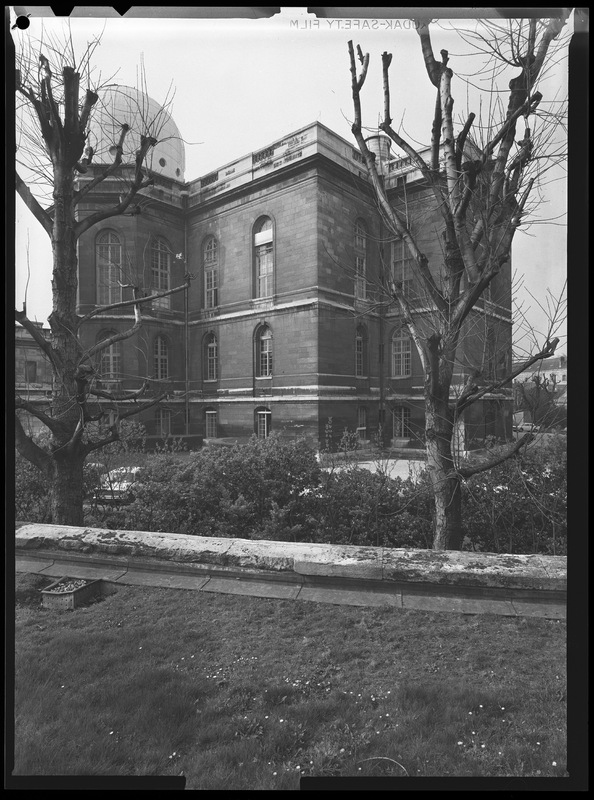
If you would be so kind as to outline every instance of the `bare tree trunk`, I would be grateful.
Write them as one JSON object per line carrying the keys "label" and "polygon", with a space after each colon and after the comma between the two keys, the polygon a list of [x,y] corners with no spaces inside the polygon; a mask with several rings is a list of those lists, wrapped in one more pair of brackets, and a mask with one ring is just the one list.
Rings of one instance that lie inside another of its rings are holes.
{"label": "bare tree trunk", "polygon": [[50,498],[51,520],[53,524],[80,526],[84,524],[83,513],[83,476],[84,454],[78,453],[74,454],[70,453],[64,456],[54,456],[53,473],[50,483]]}
{"label": "bare tree trunk", "polygon": [[425,399],[427,464],[435,501],[435,512],[433,550],[455,550],[461,548],[462,540],[461,489],[460,477],[455,471],[452,451],[453,433],[453,414],[448,402],[449,387],[439,386],[439,394],[428,392]]}

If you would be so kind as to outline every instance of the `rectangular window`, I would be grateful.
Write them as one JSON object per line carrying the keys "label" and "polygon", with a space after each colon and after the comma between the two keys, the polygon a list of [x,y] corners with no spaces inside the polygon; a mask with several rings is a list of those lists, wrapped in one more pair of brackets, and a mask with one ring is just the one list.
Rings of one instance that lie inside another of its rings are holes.
{"label": "rectangular window", "polygon": [[414,261],[410,256],[408,249],[403,239],[392,243],[392,258],[390,279],[390,283],[394,283],[397,288],[401,288],[406,298],[410,299],[414,293]]}
{"label": "rectangular window", "polygon": [[367,411],[365,407],[358,407],[358,418],[357,435],[362,439],[366,439],[367,419]]}
{"label": "rectangular window", "polygon": [[393,359],[392,370],[392,377],[407,377],[411,375],[411,341],[409,337],[397,337],[392,340]]}
{"label": "rectangular window", "polygon": [[217,411],[207,411],[205,415],[206,417],[206,438],[217,438]]}
{"label": "rectangular window", "polygon": [[121,371],[121,344],[118,342],[111,345],[100,353],[100,363],[99,368],[101,384],[103,388],[118,388]]}
{"label": "rectangular window", "polygon": [[268,377],[272,375],[272,341],[271,337],[262,337],[260,340],[260,364],[259,377]]}
{"label": "rectangular window", "polygon": [[205,307],[209,309],[217,308],[218,302],[217,269],[208,269],[205,273]]}
{"label": "rectangular window", "polygon": [[157,427],[157,435],[164,437],[170,435],[171,431],[171,411],[166,409],[159,408],[156,415]]}
{"label": "rectangular window", "polygon": [[218,376],[217,373],[217,346],[216,342],[210,342],[207,347],[207,380],[216,381]]}
{"label": "rectangular window", "polygon": [[[169,290],[169,254],[153,247],[152,256],[152,273],[153,293],[158,293]],[[170,296],[153,299],[153,308],[158,309],[170,309]]]}
{"label": "rectangular window", "polygon": [[356,361],[355,365],[356,371],[356,376],[360,377],[364,375],[363,343],[363,336],[357,336],[355,342],[355,357]]}
{"label": "rectangular window", "polygon": [[267,297],[272,295],[273,281],[273,247],[272,243],[267,243],[256,247],[257,291],[257,297]]}
{"label": "rectangular window", "polygon": [[366,288],[366,280],[365,276],[366,270],[366,258],[362,256],[356,256],[356,269],[355,290],[356,298],[365,300],[367,295]]}
{"label": "rectangular window", "polygon": [[410,437],[410,409],[405,407],[400,406],[393,409],[393,434],[394,438],[406,438]]}
{"label": "rectangular window", "polygon": [[37,383],[37,363],[34,361],[25,361],[25,379],[27,383]]}
{"label": "rectangular window", "polygon": [[270,432],[271,416],[271,411],[258,411],[257,414],[257,436],[260,438],[267,438]]}

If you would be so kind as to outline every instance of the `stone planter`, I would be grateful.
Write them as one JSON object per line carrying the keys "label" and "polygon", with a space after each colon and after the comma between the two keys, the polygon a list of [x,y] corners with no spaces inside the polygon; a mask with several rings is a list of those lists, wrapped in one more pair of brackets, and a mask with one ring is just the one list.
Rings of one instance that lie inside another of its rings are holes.
{"label": "stone planter", "polygon": [[64,576],[50,585],[46,589],[41,590],[43,607],[49,608],[68,609],[74,609],[87,603],[101,593],[101,588],[102,580],[97,580],[87,581],[83,579],[71,578]]}

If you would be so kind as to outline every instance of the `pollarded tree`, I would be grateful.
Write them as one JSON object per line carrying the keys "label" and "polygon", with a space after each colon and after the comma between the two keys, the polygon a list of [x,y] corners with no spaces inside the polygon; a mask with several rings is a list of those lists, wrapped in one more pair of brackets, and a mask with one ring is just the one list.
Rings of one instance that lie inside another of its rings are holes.
{"label": "pollarded tree", "polygon": [[[88,171],[94,155],[88,136],[94,112],[100,107],[100,88],[94,81],[91,60],[99,39],[90,44],[78,59],[70,35],[60,41],[50,39],[23,47],[17,57],[17,161],[23,167],[25,179],[16,172],[17,192],[52,241],[52,306],[49,341],[26,315],[26,308],[15,312],[16,321],[28,331],[52,366],[53,386],[49,410],[18,396],[15,408],[35,416],[49,432],[46,445],[26,434],[18,414],[14,415],[17,451],[43,472],[49,484],[51,514],[53,523],[79,525],[83,522],[83,464],[89,454],[118,439],[120,421],[159,403],[168,393],[146,381],[138,391],[113,393],[96,387],[96,362],[117,343],[133,336],[141,329],[143,305],[188,288],[189,274],[181,286],[151,294],[137,281],[126,286],[132,298],[98,307],[81,317],[77,313],[78,264],[77,240],[100,221],[126,213],[137,194],[153,183],[145,160],[157,142],[166,113],[151,117],[141,114],[143,130],[135,132],[136,151],[130,165],[123,158],[125,143],[133,136],[129,123],[123,118],[113,150],[112,163],[94,171],[93,179],[79,186],[76,178]],[[127,329],[111,333],[89,348],[82,345],[81,325],[106,311],[127,309],[134,315]],[[120,181],[121,191],[117,205],[85,213],[79,211],[79,206],[93,189],[112,176]],[[95,424],[106,417],[105,405],[90,400],[100,400],[119,410],[111,419],[106,432]],[[44,207],[43,190],[51,192],[51,206]]]}
{"label": "pollarded tree", "polygon": [[[554,334],[558,319],[552,321],[547,340],[516,369],[509,368],[481,380],[459,354],[461,339],[480,302],[504,265],[509,263],[513,237],[530,209],[531,196],[546,165],[547,149],[563,120],[557,114],[541,110],[542,95],[536,89],[571,10],[566,8],[558,19],[510,21],[509,28],[487,25],[474,43],[490,56],[490,70],[511,69],[514,73],[507,92],[507,108],[496,102],[487,103],[492,112],[486,124],[471,113],[456,133],[453,111],[453,74],[447,50],[441,50],[441,60],[434,57],[429,21],[415,22],[427,74],[436,91],[436,103],[432,113],[431,146],[420,151],[392,127],[389,70],[393,55],[382,53],[384,108],[379,130],[400,148],[423,179],[440,224],[440,257],[431,259],[422,251],[419,228],[391,194],[363,134],[361,95],[369,67],[369,56],[349,42],[354,118],[352,131],[363,156],[384,223],[392,238],[402,242],[414,267],[414,278],[422,290],[422,308],[412,299],[403,279],[387,280],[382,291],[394,305],[419,355],[424,375],[423,390],[427,463],[435,500],[434,549],[460,549],[462,541],[461,495],[462,481],[509,458],[532,439],[528,434],[502,452],[479,464],[462,463],[456,449],[456,426],[472,403],[500,391],[529,366],[554,354],[558,341]],[[456,385],[455,372],[464,372],[467,377],[463,385]],[[523,138],[516,140],[517,125],[524,120]],[[362,68],[358,75],[357,56]]]}

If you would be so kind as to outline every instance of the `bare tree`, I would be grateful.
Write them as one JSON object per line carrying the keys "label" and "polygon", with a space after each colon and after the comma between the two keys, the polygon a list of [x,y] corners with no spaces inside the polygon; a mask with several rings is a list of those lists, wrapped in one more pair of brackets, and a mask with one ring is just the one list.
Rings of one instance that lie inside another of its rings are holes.
{"label": "bare tree", "polygon": [[[52,247],[52,311],[49,318],[50,334],[48,341],[27,316],[26,307],[15,312],[16,321],[28,331],[51,364],[53,385],[49,409],[17,396],[15,425],[17,450],[44,473],[49,482],[51,515],[53,523],[79,525],[83,523],[83,468],[86,456],[119,438],[119,422],[160,402],[168,394],[167,386],[155,388],[148,379],[137,391],[115,393],[96,387],[96,365],[101,356],[118,342],[134,336],[142,326],[142,306],[186,289],[191,278],[187,273],[183,284],[163,292],[147,293],[139,282],[126,285],[130,298],[97,307],[80,317],[77,313],[78,264],[77,240],[101,220],[127,213],[135,197],[153,182],[145,160],[158,141],[163,116],[142,118],[143,129],[131,164],[123,160],[125,142],[131,136],[129,123],[122,122],[109,165],[95,169],[93,178],[79,188],[76,177],[87,173],[95,155],[88,139],[91,120],[100,100],[100,84],[94,79],[91,60],[99,39],[91,43],[78,59],[70,35],[61,40],[50,38],[25,46],[17,55],[17,161],[26,177],[16,174],[16,187],[20,196],[50,238]],[[82,345],[81,328],[88,321],[106,311],[134,311],[127,328],[111,334],[89,348]],[[116,176],[123,187],[116,205],[84,214],[77,208],[90,192],[111,176]],[[47,447],[26,434],[17,412],[24,411],[39,419],[49,432]],[[96,422],[105,418],[109,410],[118,409],[106,430],[98,436]],[[47,208],[42,200],[51,192],[51,205]]]}
{"label": "bare tree", "polygon": [[[425,209],[429,203],[440,222],[441,257],[432,259],[423,252],[423,225],[417,225],[388,188],[363,133],[361,94],[367,75],[370,57],[348,42],[355,119],[351,128],[365,161],[377,203],[390,236],[404,244],[413,265],[415,282],[421,287],[422,304],[407,289],[406,280],[388,278],[382,290],[394,304],[420,358],[424,376],[425,437],[428,467],[435,500],[434,549],[460,549],[462,542],[461,488],[464,479],[486,470],[517,453],[532,437],[524,436],[501,453],[480,463],[463,463],[454,447],[457,424],[471,405],[510,386],[515,377],[531,365],[554,354],[559,339],[553,335],[558,318],[552,320],[547,340],[515,370],[509,358],[505,374],[482,373],[458,355],[467,326],[476,324],[477,308],[505,264],[509,264],[512,240],[533,202],[539,178],[546,168],[546,149],[561,122],[559,115],[540,110],[542,95],[534,88],[554,55],[554,45],[571,11],[565,8],[559,18],[547,20],[511,20],[508,28],[491,26],[478,35],[477,49],[487,52],[492,69],[504,67],[515,70],[507,92],[507,108],[492,101],[487,122],[471,113],[455,133],[453,80],[448,51],[442,49],[440,61],[434,57],[429,21],[417,20],[416,25],[427,75],[436,92],[429,148],[417,149],[392,126],[389,71],[393,55],[382,53],[384,108],[379,130],[398,146],[425,181]],[[521,120],[525,121],[522,139],[516,141],[516,129]],[[454,380],[456,371],[466,375],[463,385]]]}

